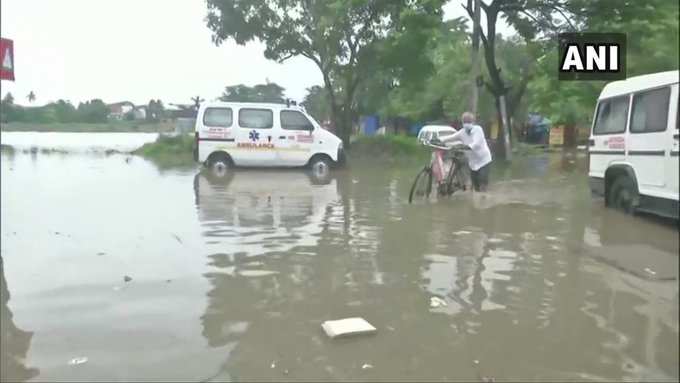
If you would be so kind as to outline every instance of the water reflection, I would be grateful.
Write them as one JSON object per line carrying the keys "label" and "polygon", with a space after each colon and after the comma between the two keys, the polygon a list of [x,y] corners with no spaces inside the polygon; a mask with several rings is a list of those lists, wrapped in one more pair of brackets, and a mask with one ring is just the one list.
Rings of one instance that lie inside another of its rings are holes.
{"label": "water reflection", "polygon": [[4,262],[2,256],[0,256],[0,337],[2,340],[2,349],[0,357],[0,381],[24,381],[36,377],[39,373],[39,369],[26,366],[26,358],[31,342],[33,336],[33,332],[22,330],[16,326],[13,319],[13,315],[8,305],[10,295],[5,277]]}

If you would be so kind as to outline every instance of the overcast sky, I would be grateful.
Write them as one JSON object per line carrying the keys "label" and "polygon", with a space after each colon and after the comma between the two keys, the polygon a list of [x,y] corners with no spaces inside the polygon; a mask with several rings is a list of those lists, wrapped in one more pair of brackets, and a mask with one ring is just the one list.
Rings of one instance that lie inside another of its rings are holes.
{"label": "overcast sky", "polygon": [[[226,85],[263,83],[267,79],[284,87],[287,96],[302,101],[307,87],[323,82],[316,65],[304,58],[293,58],[280,65],[263,57],[263,46],[255,42],[243,47],[227,41],[217,48],[211,41],[211,33],[205,24],[206,6],[202,0],[127,0],[105,1],[81,0],[1,0],[1,36],[14,40],[16,82],[2,81],[2,96],[11,91],[18,103],[26,103],[26,95],[31,91],[35,92],[38,105],[63,98],[75,103],[98,97],[109,103],[128,99],[137,104],[147,103],[151,98],[160,99],[166,103],[189,103],[192,96],[198,95],[209,100],[218,97]],[[446,18],[465,15],[459,0],[454,0],[445,7]],[[506,25],[498,30],[505,35],[511,31]]]}

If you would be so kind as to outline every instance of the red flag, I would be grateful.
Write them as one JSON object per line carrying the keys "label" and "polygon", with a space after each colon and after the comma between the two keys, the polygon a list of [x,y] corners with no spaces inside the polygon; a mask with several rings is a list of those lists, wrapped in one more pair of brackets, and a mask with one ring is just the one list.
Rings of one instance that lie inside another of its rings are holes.
{"label": "red flag", "polygon": [[11,40],[2,38],[0,41],[0,79],[14,81],[14,62],[13,41]]}

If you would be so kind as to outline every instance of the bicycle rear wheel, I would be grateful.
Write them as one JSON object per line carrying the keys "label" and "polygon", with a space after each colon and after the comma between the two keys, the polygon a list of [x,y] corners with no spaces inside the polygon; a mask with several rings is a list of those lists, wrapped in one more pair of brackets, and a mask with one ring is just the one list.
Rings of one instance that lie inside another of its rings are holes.
{"label": "bicycle rear wheel", "polygon": [[421,199],[425,200],[428,199],[431,193],[432,185],[432,172],[430,168],[426,167],[419,172],[414,181],[410,190],[409,197],[409,203],[412,203],[414,199]]}

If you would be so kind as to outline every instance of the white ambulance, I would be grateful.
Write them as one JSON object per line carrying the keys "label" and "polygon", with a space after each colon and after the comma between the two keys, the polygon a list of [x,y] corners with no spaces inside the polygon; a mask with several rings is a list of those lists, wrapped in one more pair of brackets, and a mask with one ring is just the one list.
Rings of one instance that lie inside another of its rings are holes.
{"label": "white ambulance", "polygon": [[195,136],[194,159],[210,167],[218,166],[271,167],[296,167],[309,166],[320,171],[328,170],[332,165],[344,163],[343,142],[330,132],[321,128],[318,123],[301,108],[291,103],[283,104],[219,102],[208,102],[202,104],[198,110],[195,128]]}
{"label": "white ambulance", "polygon": [[599,97],[589,141],[589,183],[593,193],[604,196],[606,205],[621,209],[627,212],[643,211],[674,218],[679,216],[679,196],[678,179],[679,165],[678,94],[679,70],[634,77],[610,83],[605,86]]}

